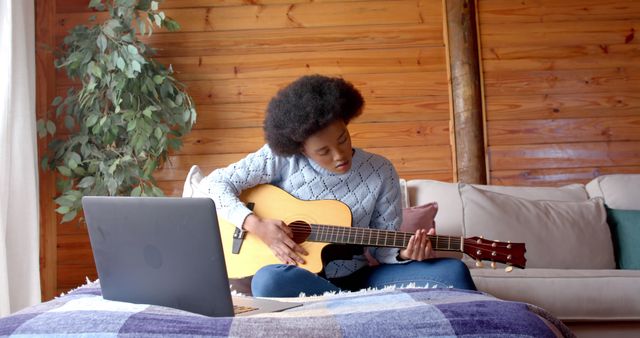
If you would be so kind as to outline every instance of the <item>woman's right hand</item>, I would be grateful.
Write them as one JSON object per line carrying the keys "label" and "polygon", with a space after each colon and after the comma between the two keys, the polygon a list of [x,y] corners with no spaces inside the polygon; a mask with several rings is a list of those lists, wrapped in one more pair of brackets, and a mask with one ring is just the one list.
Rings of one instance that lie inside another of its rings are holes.
{"label": "woman's right hand", "polygon": [[304,259],[299,256],[308,254],[308,252],[292,240],[293,234],[291,230],[283,221],[274,219],[263,219],[251,213],[245,220],[242,227],[247,231],[254,234],[264,242],[272,251],[276,257],[286,264],[296,265],[305,263]]}

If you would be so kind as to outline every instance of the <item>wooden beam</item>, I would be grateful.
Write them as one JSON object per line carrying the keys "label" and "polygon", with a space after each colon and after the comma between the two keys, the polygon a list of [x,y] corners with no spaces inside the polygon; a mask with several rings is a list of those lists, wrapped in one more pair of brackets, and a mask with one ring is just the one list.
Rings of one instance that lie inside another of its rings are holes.
{"label": "wooden beam", "polygon": [[445,0],[449,64],[450,68],[453,111],[453,118],[458,181],[467,183],[486,184],[487,180],[485,158],[485,146],[482,105],[482,99],[477,36],[475,16],[475,0]]}
{"label": "wooden beam", "polygon": [[[56,1],[35,1],[36,27],[36,113],[38,119],[44,118],[49,115],[49,107],[56,93],[56,73],[54,65],[54,57],[52,50],[55,44],[55,32],[53,28],[55,24]],[[39,172],[40,214],[40,268],[42,301],[46,301],[54,298],[57,293],[57,228],[56,213],[54,212],[53,197],[56,191],[54,175],[50,172],[44,172],[41,168]],[[40,157],[45,152],[50,138],[38,139],[38,152]]]}

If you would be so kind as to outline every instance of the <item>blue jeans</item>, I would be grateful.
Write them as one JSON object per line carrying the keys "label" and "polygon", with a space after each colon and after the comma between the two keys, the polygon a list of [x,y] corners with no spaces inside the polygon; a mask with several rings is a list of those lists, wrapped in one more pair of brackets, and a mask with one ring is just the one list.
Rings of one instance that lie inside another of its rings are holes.
{"label": "blue jeans", "polygon": [[276,264],[266,266],[257,271],[252,280],[251,286],[253,296],[262,297],[296,297],[301,293],[308,295],[320,295],[328,291],[340,291],[344,290],[353,291],[371,287],[378,288],[393,285],[400,287],[413,283],[418,287],[452,287],[462,289],[476,290],[468,268],[459,259],[445,258],[439,258],[422,261],[415,261],[404,264],[384,264],[373,267],[365,267],[348,276],[340,278],[326,279],[318,275],[293,265]]}

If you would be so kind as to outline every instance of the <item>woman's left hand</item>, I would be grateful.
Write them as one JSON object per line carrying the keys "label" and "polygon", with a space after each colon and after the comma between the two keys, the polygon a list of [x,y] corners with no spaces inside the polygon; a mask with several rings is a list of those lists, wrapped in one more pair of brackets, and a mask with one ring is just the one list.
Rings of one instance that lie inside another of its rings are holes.
{"label": "woman's left hand", "polygon": [[428,232],[423,229],[418,229],[414,235],[410,239],[407,248],[400,251],[399,254],[400,258],[407,260],[414,260],[421,261],[426,259],[431,256],[432,246],[429,239],[428,235],[435,235],[435,229],[431,228]]}

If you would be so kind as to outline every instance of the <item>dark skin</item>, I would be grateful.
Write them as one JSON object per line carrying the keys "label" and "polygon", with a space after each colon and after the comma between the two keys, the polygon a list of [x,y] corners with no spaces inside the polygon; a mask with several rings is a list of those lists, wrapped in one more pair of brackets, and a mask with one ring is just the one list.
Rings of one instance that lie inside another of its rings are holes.
{"label": "dark skin", "polygon": [[[351,163],[353,152],[349,131],[343,121],[337,120],[325,128],[312,135],[305,142],[301,153],[328,171],[338,174],[347,173],[351,168]],[[249,214],[242,225],[244,229],[254,234],[270,247],[275,256],[285,264],[297,265],[305,263],[303,256],[309,254],[306,250],[292,240],[293,234],[290,228],[281,220],[260,218],[254,214]],[[406,260],[424,260],[428,258],[432,250],[428,235],[435,235],[434,228],[428,232],[423,229],[418,231],[410,238],[407,248],[399,251],[399,258]]]}

